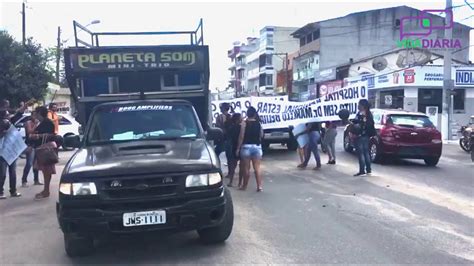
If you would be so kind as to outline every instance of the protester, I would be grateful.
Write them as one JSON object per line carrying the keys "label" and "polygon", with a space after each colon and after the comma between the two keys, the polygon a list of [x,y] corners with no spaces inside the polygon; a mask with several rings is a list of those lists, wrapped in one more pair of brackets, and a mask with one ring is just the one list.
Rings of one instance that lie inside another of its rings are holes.
{"label": "protester", "polygon": [[[30,135],[34,133],[35,130],[39,123],[39,121],[36,117],[36,113],[34,110],[31,114],[31,118],[26,121],[24,125],[25,131],[25,141],[27,145],[26,156],[26,163],[23,171],[22,182],[22,187],[27,187],[27,178],[31,169],[33,165],[34,160],[35,152],[33,145],[34,141],[30,139]],[[39,180],[39,173],[37,169],[33,169],[34,181],[34,185],[43,185]]]}
{"label": "protester", "polygon": [[257,110],[253,107],[249,107],[247,111],[247,119],[242,123],[239,138],[239,144],[237,150],[239,152],[242,166],[241,170],[244,170],[244,178],[243,183],[240,187],[241,190],[246,190],[250,176],[250,163],[252,163],[255,174],[257,185],[257,192],[263,191],[260,165],[263,153],[261,143],[263,135],[263,130],[259,120]]}
{"label": "protester", "polygon": [[[228,162],[228,173],[227,177],[230,179],[228,185],[230,187],[232,187],[233,179],[235,174],[235,170],[238,164],[239,158],[236,154],[237,154],[237,150],[240,133],[240,130],[242,121],[242,117],[240,113],[234,113],[229,121],[229,125],[227,127],[227,141],[228,149],[226,150],[226,154]],[[239,184],[241,184],[241,180],[240,176],[242,176],[243,172],[239,170]]]}
{"label": "protester", "polygon": [[369,151],[369,138],[376,135],[373,116],[370,110],[370,105],[367,99],[363,99],[359,101],[358,108],[359,112],[358,113],[353,121],[353,125],[351,130],[351,134],[354,134],[356,139],[355,138],[356,150],[358,155],[359,163],[359,172],[353,176],[359,176],[367,174],[371,174],[371,161]]}
{"label": "protester", "polygon": [[319,152],[318,148],[318,144],[320,141],[321,137],[320,132],[320,128],[319,123],[308,123],[305,132],[307,132],[309,138],[308,147],[306,150],[305,159],[303,163],[298,166],[298,168],[306,168],[311,157],[312,152],[314,156],[316,161],[316,167],[312,170],[319,170],[321,167],[321,161]]}
{"label": "protester", "polygon": [[216,141],[215,154],[219,157],[221,153],[225,151],[226,147],[225,142],[226,138],[225,133],[226,135],[226,122],[231,119],[231,115],[229,114],[230,108],[230,104],[228,103],[222,103],[220,106],[221,113],[216,119],[216,126],[221,129],[224,133],[224,138]]}
{"label": "protester", "polygon": [[36,116],[40,123],[36,128],[33,134],[30,134],[30,139],[34,141],[33,144],[36,150],[35,151],[36,155],[35,158],[34,167],[38,170],[43,171],[44,185],[44,190],[35,196],[36,199],[41,199],[46,198],[50,196],[50,192],[49,188],[52,175],[56,173],[55,164],[50,164],[46,165],[39,163],[37,149],[42,145],[49,141],[54,140],[54,133],[55,127],[53,122],[48,117],[48,109],[42,106],[36,108]]}
{"label": "protester", "polygon": [[58,108],[56,103],[50,103],[49,106],[48,116],[47,118],[53,121],[54,125],[54,134],[56,134],[57,135],[59,131],[59,117],[57,113]]}
{"label": "protester", "polygon": [[293,128],[293,134],[296,139],[298,143],[298,147],[297,150],[300,160],[300,165],[304,163],[307,145],[309,141],[309,137],[306,131],[306,125],[302,123],[298,125]]}
{"label": "protester", "polygon": [[[22,195],[16,191],[16,160],[9,166],[3,157],[0,157],[0,199],[6,199],[6,196],[4,194],[4,185],[6,178],[7,170],[8,168],[10,193],[11,197],[19,197]],[[11,126],[10,120],[6,119],[0,119],[0,140],[6,135],[6,133]]]}
{"label": "protester", "polygon": [[327,165],[328,164],[336,164],[336,163],[335,142],[337,134],[337,122],[333,121],[332,122],[328,121],[327,123],[326,121],[326,128],[325,135],[323,141],[325,147],[326,147],[329,158]]}

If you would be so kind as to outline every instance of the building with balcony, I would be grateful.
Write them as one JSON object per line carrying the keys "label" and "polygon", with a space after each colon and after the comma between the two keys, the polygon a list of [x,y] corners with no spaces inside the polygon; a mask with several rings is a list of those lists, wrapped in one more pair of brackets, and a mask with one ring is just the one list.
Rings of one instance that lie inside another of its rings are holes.
{"label": "building with balcony", "polygon": [[[414,34],[427,31],[420,26],[420,20],[414,19],[401,19],[405,17],[413,17],[427,16],[433,25],[444,26],[444,18],[436,14],[428,13],[406,6],[396,7],[365,11],[351,14],[341,17],[310,23],[297,30],[290,35],[299,40],[299,55],[294,59],[293,76],[293,91],[299,94],[293,97],[302,100],[319,96],[319,85],[329,81],[341,83],[343,79],[349,76],[349,69],[351,64],[367,58],[375,58],[380,55],[403,48],[407,52],[414,47],[405,47],[400,38],[400,29],[403,28],[403,32]],[[461,48],[469,47],[469,35],[470,27],[457,23],[453,23],[453,39],[459,40]],[[435,40],[444,40],[444,29],[437,28],[430,29],[431,33],[423,38],[423,43],[428,43]],[[468,62],[469,49],[463,49],[453,54],[453,59],[462,62]],[[407,56],[406,60],[402,62],[405,67],[418,62],[418,58]],[[423,44],[421,48],[431,53],[440,52],[439,47],[427,47]],[[407,36],[412,40],[419,36]]]}
{"label": "building with balcony", "polygon": [[288,27],[281,27],[267,26],[260,30],[260,34],[259,38],[248,38],[247,44],[239,44],[239,51],[234,53],[229,52],[228,56],[231,58],[232,64],[229,70],[231,70],[231,75],[235,80],[233,83],[231,77],[231,86],[236,89],[237,96],[254,95],[272,95],[286,93],[288,89],[284,86],[277,89],[277,73],[286,68],[286,60],[287,56],[298,49],[298,41],[289,35],[298,28]]}

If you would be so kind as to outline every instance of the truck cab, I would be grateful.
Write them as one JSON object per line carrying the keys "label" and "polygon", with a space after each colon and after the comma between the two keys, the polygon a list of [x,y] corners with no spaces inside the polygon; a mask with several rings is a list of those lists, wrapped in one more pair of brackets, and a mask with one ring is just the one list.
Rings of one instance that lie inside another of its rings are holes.
{"label": "truck cab", "polygon": [[59,224],[63,232],[66,253],[70,256],[86,255],[94,250],[94,240],[104,235],[197,230],[202,242],[211,243],[223,242],[230,236],[233,225],[233,207],[230,193],[223,184],[220,162],[208,141],[222,137],[222,131],[208,126],[210,115],[208,80],[209,72],[208,47],[192,38],[199,28],[191,36],[192,44],[175,46],[148,46],[104,47],[98,46],[98,36],[112,33],[91,33],[96,45],[65,49],[66,75],[78,109],[78,119],[84,127],[84,135],[65,138],[65,145],[78,149],[66,165],[60,179],[59,196],[56,207]]}

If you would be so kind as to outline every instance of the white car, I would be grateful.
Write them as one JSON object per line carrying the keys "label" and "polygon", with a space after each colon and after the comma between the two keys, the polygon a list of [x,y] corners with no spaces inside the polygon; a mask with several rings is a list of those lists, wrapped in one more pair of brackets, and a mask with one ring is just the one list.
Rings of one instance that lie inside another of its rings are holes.
{"label": "white car", "polygon": [[[58,114],[59,118],[59,124],[58,135],[64,137],[72,135],[79,135],[80,125],[75,119],[74,117],[68,114]],[[24,114],[24,116],[15,123],[15,127],[19,130],[23,138],[25,138],[25,135],[24,122],[32,116],[29,114]],[[65,149],[64,146],[63,149]]]}

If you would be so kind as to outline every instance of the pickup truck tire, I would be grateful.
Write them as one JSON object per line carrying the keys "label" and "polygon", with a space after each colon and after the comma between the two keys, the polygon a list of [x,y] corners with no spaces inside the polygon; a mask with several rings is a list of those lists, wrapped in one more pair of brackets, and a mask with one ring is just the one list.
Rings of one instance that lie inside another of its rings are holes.
{"label": "pickup truck tire", "polygon": [[87,255],[91,254],[94,250],[94,243],[92,238],[88,237],[80,236],[76,234],[70,233],[65,233],[64,236],[64,242],[66,254],[70,257],[86,256]]}
{"label": "pickup truck tire", "polygon": [[225,210],[225,216],[221,224],[215,227],[207,228],[198,230],[198,233],[202,242],[206,244],[215,244],[224,242],[230,235],[232,231],[234,219],[233,205],[232,198],[229,191],[226,187],[225,196],[226,201]]}

